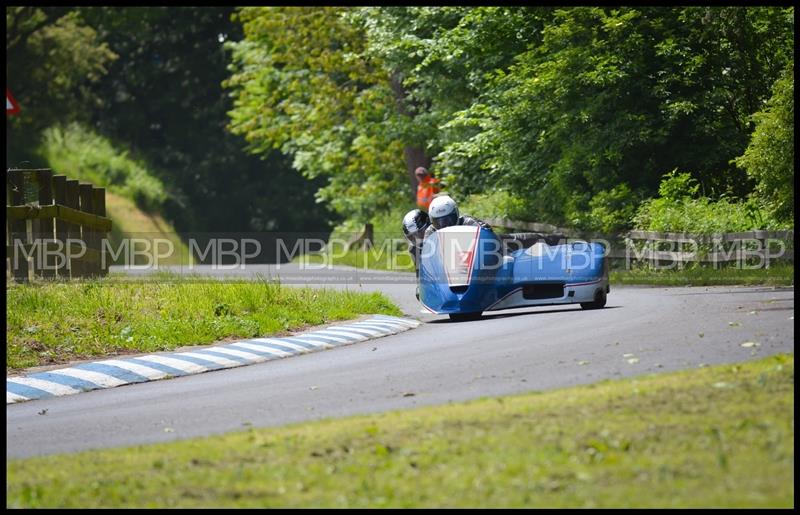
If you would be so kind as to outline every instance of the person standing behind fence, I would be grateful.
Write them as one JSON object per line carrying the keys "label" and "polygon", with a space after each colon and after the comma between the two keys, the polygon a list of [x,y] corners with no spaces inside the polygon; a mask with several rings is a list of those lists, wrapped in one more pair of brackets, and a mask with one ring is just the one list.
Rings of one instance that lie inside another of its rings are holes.
{"label": "person standing behind fence", "polygon": [[418,181],[417,192],[417,204],[419,208],[427,212],[430,204],[436,194],[440,192],[439,179],[434,178],[430,172],[425,167],[418,167],[415,171],[415,175]]}

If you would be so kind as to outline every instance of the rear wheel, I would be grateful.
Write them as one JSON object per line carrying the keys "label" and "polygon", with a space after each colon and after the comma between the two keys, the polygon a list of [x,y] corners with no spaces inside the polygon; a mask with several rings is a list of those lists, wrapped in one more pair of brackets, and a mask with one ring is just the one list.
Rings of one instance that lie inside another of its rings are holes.
{"label": "rear wheel", "polygon": [[480,318],[483,312],[472,312],[470,313],[459,313],[449,314],[450,320],[459,322],[462,321],[467,321],[476,320]]}
{"label": "rear wheel", "polygon": [[584,309],[598,309],[602,308],[606,305],[607,297],[606,293],[604,289],[600,289],[595,292],[594,302],[589,302],[581,303],[581,307]]}

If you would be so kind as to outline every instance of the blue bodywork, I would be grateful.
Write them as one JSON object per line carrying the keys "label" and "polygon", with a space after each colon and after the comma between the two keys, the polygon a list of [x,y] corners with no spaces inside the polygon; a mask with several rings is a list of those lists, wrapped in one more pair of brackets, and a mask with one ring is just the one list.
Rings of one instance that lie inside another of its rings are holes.
{"label": "blue bodywork", "polygon": [[464,245],[458,249],[456,261],[462,263],[461,275],[454,278],[445,264],[447,252],[446,247],[453,241],[447,239],[448,228],[432,233],[424,241],[419,264],[419,290],[421,303],[430,311],[440,314],[480,313],[488,310],[537,305],[591,302],[602,288],[604,296],[608,289],[607,268],[604,247],[601,243],[580,241],[551,246],[541,243],[529,249],[518,249],[504,256],[499,238],[490,229],[474,227],[474,236],[467,235],[465,229],[459,229],[464,239],[473,241],[469,249]]}

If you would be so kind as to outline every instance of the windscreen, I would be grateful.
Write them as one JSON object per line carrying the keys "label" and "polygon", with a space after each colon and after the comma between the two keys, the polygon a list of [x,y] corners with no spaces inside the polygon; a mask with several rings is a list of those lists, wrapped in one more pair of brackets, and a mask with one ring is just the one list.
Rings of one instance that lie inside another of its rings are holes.
{"label": "windscreen", "polygon": [[436,231],[437,237],[439,238],[438,245],[443,267],[446,273],[448,285],[452,287],[469,285],[472,277],[472,270],[480,227],[474,226],[453,226]]}

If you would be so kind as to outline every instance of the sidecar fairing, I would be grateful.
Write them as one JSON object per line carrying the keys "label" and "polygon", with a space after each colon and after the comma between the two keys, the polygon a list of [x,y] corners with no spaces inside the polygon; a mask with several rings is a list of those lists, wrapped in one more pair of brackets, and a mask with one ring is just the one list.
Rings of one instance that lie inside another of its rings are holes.
{"label": "sidecar fairing", "polygon": [[552,246],[540,241],[528,248],[506,252],[501,241],[491,230],[476,226],[452,226],[434,232],[425,239],[420,255],[419,274],[420,301],[428,311],[438,314],[449,314],[453,318],[474,317],[483,312],[530,306],[579,303],[587,309],[604,307],[609,287],[605,247],[601,243],[577,241]]}

